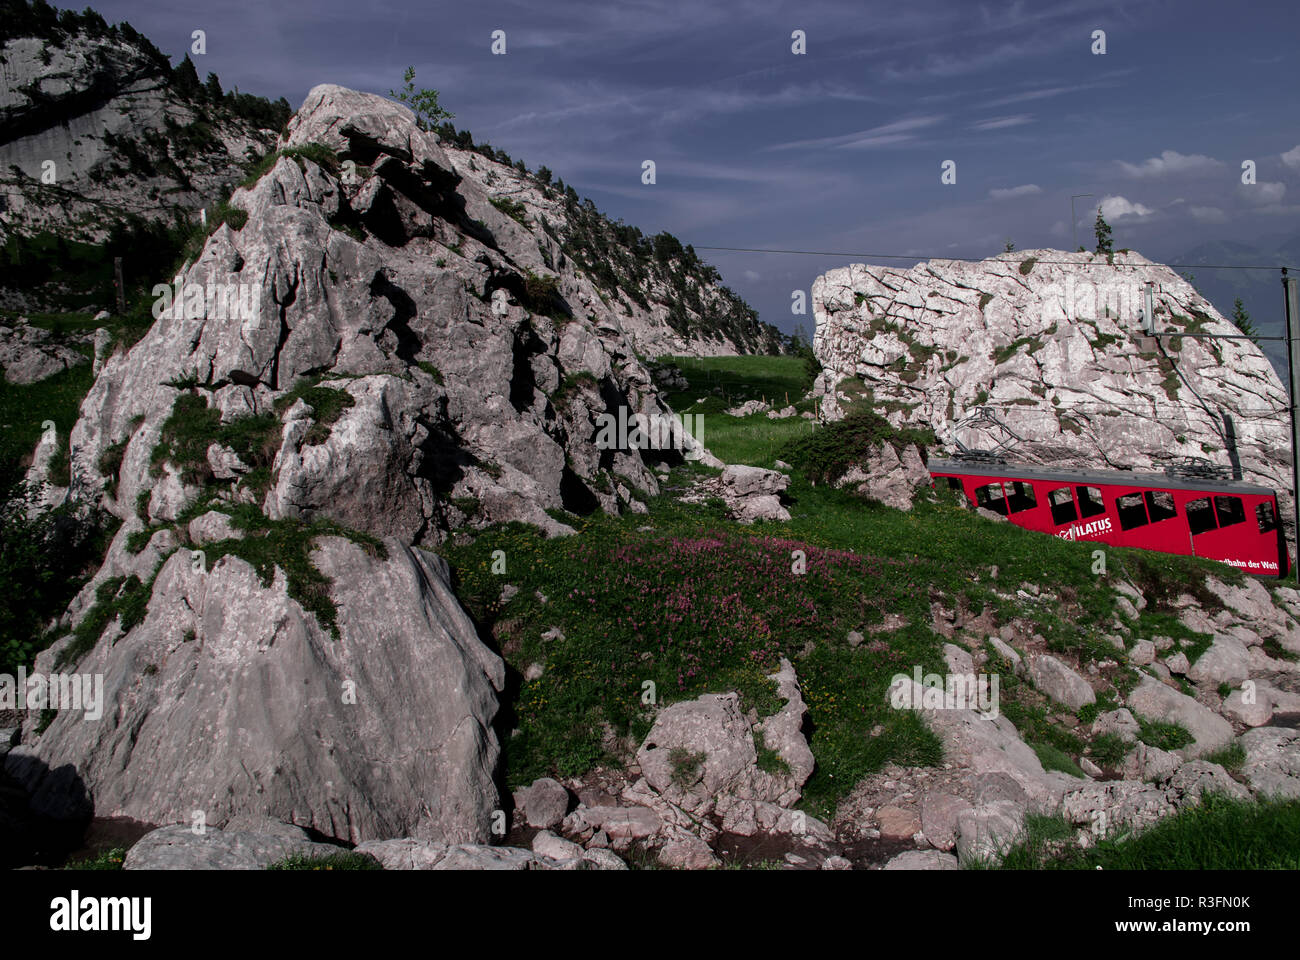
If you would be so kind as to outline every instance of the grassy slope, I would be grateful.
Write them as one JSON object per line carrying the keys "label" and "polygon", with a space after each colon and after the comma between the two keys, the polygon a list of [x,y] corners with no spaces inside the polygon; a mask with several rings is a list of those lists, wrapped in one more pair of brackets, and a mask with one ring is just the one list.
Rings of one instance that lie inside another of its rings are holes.
{"label": "grassy slope", "polygon": [[1072,842],[1073,830],[1058,817],[1029,817],[1025,840],[1010,850],[1001,862],[1001,869],[1138,870],[1163,869],[1194,870],[1219,869],[1251,870],[1262,869],[1300,870],[1300,800],[1282,799],[1262,802],[1238,801],[1210,796],[1201,806],[1187,809],[1134,837],[1117,836],[1103,840],[1085,851]]}
{"label": "grassy slope", "polygon": [[[1138,675],[1100,635],[1114,617],[1116,595],[1103,575],[1095,574],[1092,548],[985,520],[939,497],[906,514],[794,475],[790,523],[743,528],[727,520],[718,504],[695,508],[673,499],[703,468],[687,465],[668,479],[665,495],[650,501],[651,515],[576,519],[582,536],[548,542],[524,525],[486,531],[474,544],[447,548],[461,598],[497,640],[519,684],[508,720],[519,733],[507,741],[507,775],[515,785],[549,772],[572,776],[610,758],[602,744],[601,724],[640,739],[653,713],[640,701],[645,681],[654,681],[660,704],[710,691],[736,690],[762,713],[776,706],[764,677],[784,655],[796,663],[813,725],[811,744],[819,765],[804,794],[808,809],[824,817],[859,778],[889,762],[934,763],[938,744],[911,716],[886,709],[885,691],[894,673],[941,669],[942,638],[931,631],[931,602],[991,613],[999,624],[1020,618],[1046,639],[1048,648],[1083,660],[1112,661],[1101,673],[1119,691],[1130,689]],[[693,361],[675,409],[692,410],[680,398],[703,399],[707,442],[726,459],[767,465],[783,450],[785,421],[735,420],[720,410],[799,379],[793,358],[743,357]],[[1093,749],[1085,724],[1109,699],[1072,717],[1003,668],[1002,708],[1049,766],[1078,774],[1077,759]],[[1162,582],[1169,597],[1198,588],[1206,571],[1234,580],[1235,571],[1203,561],[1112,548],[1107,568],[1142,585]],[[1204,643],[1154,602],[1134,626],[1135,637],[1166,632],[1197,646]],[[886,613],[902,616],[907,625],[851,649],[846,634],[880,623]],[[1038,584],[1057,598],[1033,602],[1014,596],[1021,582]],[[715,369],[729,394],[723,399],[698,388]],[[808,573],[791,572],[791,550],[807,553]],[[535,662],[547,667],[541,679],[524,683],[521,674]],[[507,582],[522,589],[504,606],[498,597]],[[505,554],[506,574],[491,572],[496,549]],[[560,627],[564,639],[541,640],[550,627]],[[1096,744],[1099,759],[1115,746],[1103,740]]]}
{"label": "grassy slope", "polygon": [[709,358],[679,357],[666,358],[682,370],[689,384],[689,389],[667,393],[667,399],[677,414],[703,415],[703,442],[724,462],[771,467],[779,451],[788,441],[810,434],[814,428],[811,422],[798,416],[782,420],[771,420],[763,413],[743,418],[729,417],[725,411],[753,399],[765,400],[780,410],[791,402],[799,413],[812,409],[812,402],[800,400],[807,391],[811,381],[801,358],[790,356],[737,356]]}

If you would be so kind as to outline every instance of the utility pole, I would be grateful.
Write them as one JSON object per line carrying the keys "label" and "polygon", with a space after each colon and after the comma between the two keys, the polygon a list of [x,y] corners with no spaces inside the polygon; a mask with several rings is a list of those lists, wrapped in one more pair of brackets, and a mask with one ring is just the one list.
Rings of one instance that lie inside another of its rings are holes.
{"label": "utility pole", "polygon": [[1072,226],[1074,243],[1074,250],[1071,252],[1077,251],[1079,246],[1077,242],[1077,222],[1075,212],[1074,200],[1078,198],[1091,197],[1095,195],[1087,194],[1080,195],[1071,195]]}
{"label": "utility pole", "polygon": [[1300,319],[1300,296],[1297,292],[1297,278],[1287,276],[1287,268],[1282,267],[1282,280],[1284,291],[1286,330],[1288,342],[1288,366],[1290,386],[1290,409],[1292,440],[1293,514],[1296,522],[1297,550],[1297,561],[1294,575],[1300,584],[1300,427],[1297,422],[1297,408],[1300,404],[1300,386],[1297,382],[1296,371],[1300,364],[1300,341],[1296,338],[1295,325]]}

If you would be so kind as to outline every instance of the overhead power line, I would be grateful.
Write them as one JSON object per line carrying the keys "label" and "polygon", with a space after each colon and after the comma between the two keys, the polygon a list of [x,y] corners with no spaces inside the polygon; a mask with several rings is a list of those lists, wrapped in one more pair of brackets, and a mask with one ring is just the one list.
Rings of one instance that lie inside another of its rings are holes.
{"label": "overhead power line", "polygon": [[[984,262],[998,257],[969,257],[946,255],[904,255],[831,251],[815,251],[791,249],[753,248],[694,245],[692,249],[716,251],[844,257],[871,259],[918,260],[947,260],[967,262]],[[1192,269],[1232,269],[1276,271],[1287,268],[1287,265],[1236,265],[1159,263],[1152,261],[1150,265]],[[1144,264],[1117,264],[1093,261],[1085,262],[1035,259],[1035,264],[1045,264],[1077,266],[1140,267]]]}

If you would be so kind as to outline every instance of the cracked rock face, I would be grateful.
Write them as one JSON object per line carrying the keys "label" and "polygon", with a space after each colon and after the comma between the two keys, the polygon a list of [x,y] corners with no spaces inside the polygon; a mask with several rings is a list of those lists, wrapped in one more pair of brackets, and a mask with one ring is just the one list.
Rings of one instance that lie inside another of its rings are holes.
{"label": "cracked rock face", "polygon": [[[102,718],[91,721],[79,711],[61,711],[42,734],[29,719],[22,747],[6,756],[6,770],[32,790],[34,807],[58,816],[124,816],[148,822],[192,824],[197,811],[214,828],[242,818],[259,817],[295,824],[347,842],[404,837],[452,843],[487,842],[498,795],[492,776],[500,749],[492,725],[504,679],[503,662],[483,645],[448,585],[444,562],[389,540],[386,560],[370,556],[350,540],[319,538],[311,559],[333,584],[329,591],[338,609],[338,636],[333,636],[292,597],[279,568],[268,586],[245,561],[227,555],[205,572],[195,569],[187,552],[175,552],[162,564],[144,621],[112,642],[102,641],[77,665],[78,672],[104,675]],[[38,669],[49,672],[60,643],[38,657]]]}
{"label": "cracked rock face", "polygon": [[[1046,250],[1019,251],[976,263],[936,260],[907,269],[856,264],[826,272],[811,287],[816,325],[814,350],[824,369],[817,388],[825,394],[825,417],[842,417],[844,404],[870,390],[875,408],[896,425],[932,427],[941,443],[953,444],[955,424],[986,404],[1022,439],[1011,456],[1032,463],[1155,470],[1180,457],[1197,456],[1227,467],[1239,464],[1244,479],[1283,491],[1290,483],[1285,391],[1262,351],[1250,341],[1140,336],[1143,283],[1153,281],[1157,331],[1235,335],[1240,332],[1174,271],[1131,252],[1115,254],[1112,266],[1102,256]],[[960,437],[967,446],[988,449],[1007,437],[995,428],[971,428]]]}
{"label": "cracked rock face", "polygon": [[[127,441],[113,511],[126,517],[142,492],[166,483],[167,491],[151,495],[155,519],[180,513],[198,493],[164,470],[160,480],[147,466],[182,382],[194,382],[226,422],[244,415],[276,413],[281,419],[281,441],[261,507],[270,518],[325,516],[370,533],[415,542],[440,542],[451,528],[511,520],[530,522],[553,534],[571,530],[546,511],[617,512],[640,507],[628,486],[653,495],[659,488],[652,464],[678,461],[698,446],[666,409],[617,312],[602,305],[589,280],[570,265],[551,271],[559,248],[544,231],[531,232],[493,206],[485,189],[459,174],[435,135],[418,130],[409,109],[376,96],[325,85],[314,89],[287,129],[285,149],[321,144],[337,152],[340,168],[284,156],[256,184],[235,192],[230,205],[249,216],[241,228],[221,225],[178,279],[184,294],[138,344],[108,361],[83,405],[72,439],[74,475],[102,483],[97,464],[106,447]],[[352,401],[328,429],[317,429],[315,411],[301,400],[279,411],[274,400],[311,381],[348,392]],[[604,450],[597,441],[602,415],[661,426],[654,439],[638,445],[629,433]],[[563,303],[539,304],[528,284],[550,276]],[[237,477],[240,462],[219,454],[215,469]],[[219,294],[191,304],[189,289]]]}
{"label": "cracked rock face", "polygon": [[[207,123],[194,106],[178,97],[167,80],[169,69],[166,57],[125,35],[95,37],[78,32],[56,43],[32,37],[11,38],[0,49],[0,187],[9,186],[10,206],[0,212],[0,225],[28,235],[47,228],[96,242],[104,237],[105,212],[167,220],[175,209],[191,209],[216,198],[223,184],[235,183],[250,151],[261,154],[273,141],[276,133],[223,113],[219,122]],[[42,179],[53,161],[53,183]]]}

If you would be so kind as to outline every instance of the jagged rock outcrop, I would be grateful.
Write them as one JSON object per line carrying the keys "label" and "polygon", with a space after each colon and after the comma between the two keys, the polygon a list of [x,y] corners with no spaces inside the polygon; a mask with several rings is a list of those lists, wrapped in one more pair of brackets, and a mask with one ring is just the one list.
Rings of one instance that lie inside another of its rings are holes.
{"label": "jagged rock outcrop", "polygon": [[[335,636],[293,597],[286,573],[277,567],[268,584],[248,562],[228,555],[206,568],[185,552],[173,552],[161,565],[143,621],[128,630],[110,624],[113,640],[101,640],[76,666],[80,672],[105,676],[103,715],[92,723],[79,711],[62,710],[42,733],[35,716],[26,723],[23,745],[5,757],[7,771],[30,789],[34,809],[61,817],[126,816],[149,823],[190,825],[197,815],[214,828],[247,817],[271,818],[348,842],[403,837],[450,843],[487,842],[498,797],[493,775],[500,748],[492,725],[504,679],[503,662],[483,645],[448,585],[445,562],[392,540],[385,542],[386,560],[341,537],[319,538],[310,560],[327,580],[338,626]],[[38,657],[36,669],[48,674],[67,641],[61,641]]]}
{"label": "jagged rock outcrop", "polygon": [[[941,443],[953,444],[955,423],[986,405],[1023,440],[1014,451],[1018,460],[1067,466],[1153,469],[1185,456],[1203,457],[1226,467],[1239,467],[1244,478],[1282,491],[1290,485],[1285,392],[1263,352],[1249,341],[1140,336],[1143,284],[1154,282],[1157,330],[1165,332],[1236,334],[1240,332],[1173,270],[1130,252],[1117,252],[1110,265],[1104,256],[1043,249],[1006,254],[976,263],[936,260],[907,269],[856,264],[826,272],[811,287],[816,324],[814,350],[824,369],[816,388],[824,397],[824,417],[836,420],[851,402],[866,402],[896,425],[932,428]],[[1007,436],[982,425],[962,432],[967,446],[989,448]]]}
{"label": "jagged rock outcrop", "polygon": [[[178,280],[185,293],[138,344],[108,360],[84,404],[72,437],[74,474],[99,479],[102,452],[125,442],[112,510],[126,517],[147,491],[153,520],[174,517],[201,493],[170,466],[149,468],[165,423],[182,392],[203,396],[225,423],[251,415],[279,417],[278,441],[265,493],[238,479],[231,497],[257,502],[270,518],[326,516],[379,536],[436,543],[453,527],[514,519],[560,534],[570,529],[546,512],[639,509],[635,495],[659,491],[651,464],[698,455],[715,464],[664,407],[617,314],[604,307],[588,281],[569,266],[550,271],[559,249],[497,209],[484,189],[457,173],[434,135],[419,130],[409,109],[376,96],[325,86],[313,89],[280,146],[310,152],[281,158],[254,186],[234,192],[230,205],[248,215],[240,228],[224,223]],[[348,402],[333,426],[325,430],[308,402],[275,406],[291,389],[314,383],[346,392]],[[627,425],[606,445],[597,437],[601,415]],[[239,463],[224,456],[221,468],[239,474]],[[630,434],[638,422],[644,429],[640,443]]]}

